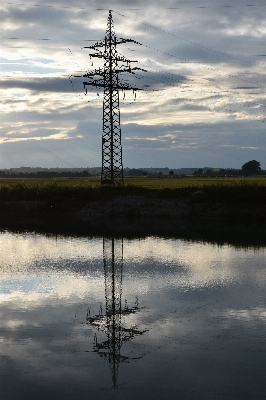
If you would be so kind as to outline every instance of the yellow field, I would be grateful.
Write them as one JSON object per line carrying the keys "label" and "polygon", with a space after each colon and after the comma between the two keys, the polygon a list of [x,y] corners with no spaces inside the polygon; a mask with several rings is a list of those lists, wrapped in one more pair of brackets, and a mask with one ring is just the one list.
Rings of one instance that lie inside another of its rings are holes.
{"label": "yellow field", "polygon": [[[260,177],[220,177],[202,178],[196,177],[172,178],[168,177],[162,178],[148,178],[144,177],[136,178],[124,178],[124,186],[132,186],[141,187],[149,189],[168,189],[194,187],[215,186],[219,185],[228,186],[239,184],[256,184],[262,186],[266,186],[266,179],[265,175]],[[14,186],[12,187],[21,186],[27,187],[46,186],[69,187],[96,187],[101,186],[101,182],[100,178],[26,178],[28,179],[20,178],[0,178],[0,188]]]}
{"label": "yellow field", "polygon": [[229,186],[239,184],[257,184],[261,185],[266,186],[266,177],[221,177],[203,178],[195,177],[173,178],[165,177],[167,178],[125,178],[125,185],[130,185],[143,187],[151,189],[181,188],[190,187],[200,187],[218,185],[224,185]]}

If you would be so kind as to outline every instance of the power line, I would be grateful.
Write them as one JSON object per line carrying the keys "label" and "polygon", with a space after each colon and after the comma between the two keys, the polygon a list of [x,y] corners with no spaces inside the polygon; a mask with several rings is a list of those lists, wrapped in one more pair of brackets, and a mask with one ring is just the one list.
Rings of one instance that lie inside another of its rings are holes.
{"label": "power line", "polygon": [[[232,114],[230,113],[235,112],[238,114],[240,114],[245,117],[250,117],[250,114],[244,113],[240,111],[234,111],[233,108],[235,107],[231,106],[230,108],[221,107],[213,105],[214,108],[224,111],[228,114]],[[187,99],[180,103],[179,102],[179,106],[180,104],[188,102],[193,102],[198,105],[200,100],[197,98],[196,100],[192,99]],[[217,98],[221,96],[222,95],[216,92],[212,92],[210,92],[215,94],[213,95],[209,95],[208,97],[209,99],[213,99]],[[216,110],[211,110],[208,106],[208,108],[205,107],[203,108],[209,111],[214,111]],[[235,106],[240,103],[238,102],[233,102],[233,105]],[[201,93],[196,89],[195,88],[194,93]],[[261,104],[254,104],[257,106],[261,106]],[[190,87],[194,87],[193,85],[189,85]],[[176,86],[172,85],[170,85],[174,87]],[[178,87],[181,88],[182,88],[182,86]],[[204,99],[200,101],[204,101]]]}
{"label": "power line", "polygon": [[[166,73],[175,76],[179,76],[182,78],[184,78],[184,83],[189,86],[192,87],[194,87],[196,83],[195,79],[187,78],[186,76],[178,74],[173,74],[168,72]],[[150,68],[154,69],[160,72],[160,74],[159,75],[157,74],[156,76],[160,76],[166,78],[164,79],[169,79],[168,77],[162,74],[161,75],[161,71],[153,67],[145,65],[146,64],[138,63],[141,65],[149,69]],[[219,85],[214,85],[206,84],[205,82],[205,86],[207,86],[213,88],[213,86],[217,88],[220,91],[224,91],[224,89]],[[234,90],[231,90],[227,89],[227,92],[229,92],[233,94],[237,94],[240,95],[241,93]],[[187,81],[190,81],[195,83],[193,84],[188,84]],[[253,99],[250,95],[244,94],[248,97]],[[171,86],[175,87],[175,85],[170,83],[169,86]],[[253,104],[258,105],[260,105],[261,104],[255,103]],[[149,79],[153,79],[148,76],[147,77]],[[204,80],[207,78],[200,78]],[[148,71],[151,72],[152,74],[152,71]],[[248,87],[249,88],[244,88],[246,89],[250,88]],[[210,92],[213,93],[213,91]],[[176,81],[179,82],[181,81]]]}
{"label": "power line", "polygon": [[[192,62],[178,57],[168,53],[165,53],[157,49],[148,46],[142,45],[155,51],[156,51],[160,52],[164,54],[168,54],[169,56],[174,57],[178,59],[184,60],[186,64],[192,64]],[[232,78],[242,80],[240,81],[251,83],[262,88],[262,85],[260,85],[256,83],[248,81],[242,78],[241,78],[231,75],[225,73],[225,75],[226,75]],[[214,71],[220,73],[224,73],[222,72],[212,68],[207,67],[203,65],[200,65],[204,68],[206,68],[212,71]],[[191,43],[199,46],[204,47],[210,50],[213,50],[206,47],[193,42],[189,42]],[[43,38],[39,39],[34,39],[37,40],[53,40],[51,39],[46,39]],[[229,92],[234,93],[236,93],[240,95],[240,93],[238,92],[233,92],[232,90]],[[183,82],[182,80],[178,80],[177,83],[181,83]],[[11,40],[17,39],[19,38],[8,38]],[[260,106],[262,105],[257,103],[257,104],[254,105]],[[163,32],[168,34],[170,33],[160,30]],[[118,14],[122,16],[124,16],[123,14],[117,13]],[[178,36],[172,34],[170,35],[175,36],[179,38]],[[186,77],[184,77],[186,80],[187,82],[188,78]],[[171,84],[169,85],[175,87],[175,85]],[[161,75],[156,75],[159,76],[164,77],[164,76],[160,74]],[[194,81],[193,79],[189,79],[190,81]],[[88,39],[86,39],[86,41],[91,41]],[[211,87],[213,86],[211,85],[206,85]],[[216,97],[217,93],[214,92]],[[145,91],[148,91],[148,89],[145,89]],[[154,27],[153,27],[154,29],[158,29]],[[181,38],[183,40],[187,40],[182,38]],[[149,77],[147,77],[150,79],[153,79]],[[72,83],[72,88],[73,86],[73,81]],[[192,87],[193,87],[193,85],[189,85]],[[148,25],[150,26],[152,27],[152,25]],[[170,79],[168,78],[166,77],[166,79]],[[143,23],[146,25],[148,24]],[[172,74],[175,76],[177,75]],[[220,86],[219,89],[221,90]],[[126,17],[129,18],[131,17]],[[95,100],[90,100],[93,101]]]}
{"label": "power line", "polygon": [[[184,2],[184,4],[180,3],[181,7],[165,7],[161,6],[158,8],[165,10],[170,10],[191,9],[206,9],[227,8],[229,12],[229,8],[243,8],[263,7],[266,5],[265,3],[257,4],[244,4],[230,5],[198,6],[194,6],[187,3],[189,2]],[[67,10],[77,10],[100,11],[108,11],[108,8],[92,8],[73,6],[48,5],[46,4],[33,4],[30,6],[27,4],[23,3],[9,2],[4,5],[24,6],[28,8],[35,7],[40,7],[55,8]],[[121,7],[122,10],[131,11],[140,11],[145,10],[148,8],[141,7],[137,8]]]}
{"label": "power line", "polygon": [[[184,39],[178,36],[168,32],[164,31],[149,24],[138,21],[135,19],[126,16],[117,12],[116,13],[127,18],[132,19],[137,22],[147,25],[155,29],[172,36],[196,45],[201,47],[207,49],[234,59],[240,61],[242,61],[248,64],[252,64],[250,63],[245,61],[226,54],[212,49],[194,42]],[[201,63],[193,62],[199,65],[203,68],[222,74],[224,74],[230,77],[231,78],[237,79],[244,82],[250,83],[257,86],[262,87],[264,87],[263,86],[257,83],[249,81],[245,79],[219,71],[219,70],[202,65]],[[171,54],[149,46],[145,45],[142,45],[145,47],[150,49],[175,58],[191,64],[192,62],[188,60]],[[52,40],[50,39],[34,39],[37,40]],[[266,70],[266,68],[260,67],[259,68]],[[19,39],[17,38],[7,38],[10,39]],[[88,41],[90,40],[85,40]]]}
{"label": "power line", "polygon": [[[262,85],[246,80],[233,75],[227,74],[213,68],[207,67],[200,63],[195,63],[197,64],[201,66],[201,67],[218,73],[223,74],[231,78],[237,79],[244,82],[249,83],[250,83],[259,87],[264,88]],[[187,63],[191,63],[190,61],[185,59],[171,54],[149,46],[147,45],[143,45],[142,43],[142,46],[169,56],[174,58],[179,59],[186,62]]]}
{"label": "power line", "polygon": [[[166,31],[160,28],[154,26],[150,24],[143,22],[131,17],[125,15],[118,12],[114,11],[115,12],[119,15],[132,20],[139,23],[152,28],[170,36],[176,37],[177,38],[188,43],[195,45],[208,50],[225,56],[235,60],[240,61],[247,64],[252,65],[252,63],[238,58],[230,55],[226,53],[216,50],[200,44],[187,39],[185,39],[182,37]],[[266,70],[266,68],[265,68],[258,66],[260,68]]]}

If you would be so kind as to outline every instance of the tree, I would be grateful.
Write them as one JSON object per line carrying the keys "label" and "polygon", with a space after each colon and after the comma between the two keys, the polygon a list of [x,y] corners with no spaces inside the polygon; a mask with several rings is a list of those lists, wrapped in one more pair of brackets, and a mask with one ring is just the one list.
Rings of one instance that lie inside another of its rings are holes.
{"label": "tree", "polygon": [[128,171],[128,176],[143,176],[143,173],[144,171],[140,169],[138,169],[133,168]]}
{"label": "tree", "polygon": [[208,176],[212,176],[213,174],[211,169],[209,167],[207,170],[206,168],[205,175]]}
{"label": "tree", "polygon": [[199,169],[196,171],[194,171],[193,175],[196,176],[202,176],[203,172],[203,169],[199,168],[201,169]]}
{"label": "tree", "polygon": [[242,165],[242,171],[245,176],[252,175],[254,175],[258,174],[261,169],[260,164],[261,163],[255,160],[252,160]]}
{"label": "tree", "polygon": [[172,170],[169,171],[169,176],[172,177],[173,177],[174,173],[174,171]]}
{"label": "tree", "polygon": [[218,175],[221,176],[225,176],[226,174],[226,170],[225,169],[221,169],[218,171]]}

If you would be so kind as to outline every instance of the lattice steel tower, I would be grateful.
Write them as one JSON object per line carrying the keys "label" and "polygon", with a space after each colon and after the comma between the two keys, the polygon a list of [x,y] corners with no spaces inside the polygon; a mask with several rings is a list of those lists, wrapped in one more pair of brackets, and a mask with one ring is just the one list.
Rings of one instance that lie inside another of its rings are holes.
{"label": "lattice steel tower", "polygon": [[[104,67],[87,73],[82,76],[91,80],[87,82],[83,82],[84,86],[88,85],[104,89],[103,104],[103,120],[102,143],[102,170],[101,177],[102,181],[108,179],[112,184],[116,178],[123,180],[122,146],[121,141],[120,115],[119,102],[119,90],[132,90],[136,99],[136,90],[142,90],[141,88],[133,87],[119,76],[122,73],[129,73],[134,74],[134,70],[146,71],[138,67],[131,68],[130,62],[137,62],[128,59],[117,52],[117,45],[129,42],[141,44],[131,39],[117,38],[115,34],[112,16],[112,12],[110,9],[109,13],[106,34],[104,40],[95,43],[94,45],[85,47],[97,51],[89,55],[92,57],[103,58],[104,62]],[[99,50],[104,47],[104,50]]]}

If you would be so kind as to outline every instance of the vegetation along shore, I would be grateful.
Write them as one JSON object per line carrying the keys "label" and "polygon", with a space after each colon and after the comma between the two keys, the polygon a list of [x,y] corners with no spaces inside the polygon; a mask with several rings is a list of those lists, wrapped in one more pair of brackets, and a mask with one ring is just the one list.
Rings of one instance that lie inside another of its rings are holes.
{"label": "vegetation along shore", "polygon": [[0,228],[25,229],[32,229],[40,227],[47,229],[48,225],[55,230],[60,228],[73,230],[82,229],[95,234],[110,230],[115,231],[119,234],[137,234],[188,231],[193,232],[206,230],[210,232],[221,231],[245,231],[261,238],[265,236],[266,226],[266,177],[232,177],[202,178],[198,177],[176,178],[129,178],[125,179],[124,185],[101,185],[100,180],[96,178],[21,179],[0,179]]}

